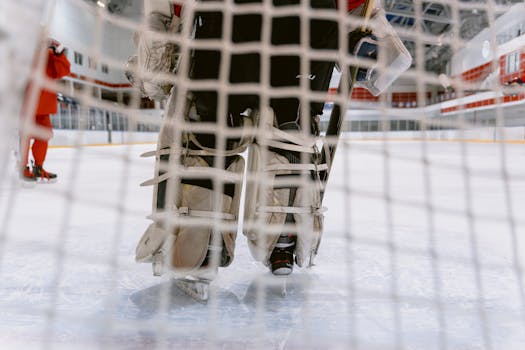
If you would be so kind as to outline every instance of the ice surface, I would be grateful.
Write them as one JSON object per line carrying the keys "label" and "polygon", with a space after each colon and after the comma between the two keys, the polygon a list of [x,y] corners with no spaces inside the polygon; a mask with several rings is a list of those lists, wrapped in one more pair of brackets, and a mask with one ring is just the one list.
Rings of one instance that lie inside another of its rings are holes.
{"label": "ice surface", "polygon": [[169,279],[152,277],[150,265],[134,263],[134,246],[149,223],[145,218],[151,207],[151,189],[137,186],[152,175],[153,161],[137,155],[154,147],[150,145],[50,149],[46,166],[61,176],[57,184],[32,186],[22,185],[13,177],[14,163],[7,168],[0,190],[0,349],[170,349],[174,348],[349,349],[522,349],[525,342],[525,321],[521,278],[517,260],[522,258],[525,229],[525,148],[521,145],[401,142],[368,142],[344,142],[339,148],[325,203],[329,209],[325,221],[325,233],[315,267],[308,270],[297,269],[289,279],[271,277],[265,268],[252,260],[243,236],[238,235],[235,262],[221,271],[212,285],[208,305],[197,303],[177,289]]}

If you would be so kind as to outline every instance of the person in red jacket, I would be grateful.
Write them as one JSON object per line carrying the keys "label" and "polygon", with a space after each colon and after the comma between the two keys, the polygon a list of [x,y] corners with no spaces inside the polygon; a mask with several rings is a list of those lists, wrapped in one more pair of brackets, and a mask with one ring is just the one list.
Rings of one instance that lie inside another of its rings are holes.
{"label": "person in red jacket", "polygon": [[[58,177],[56,174],[44,170],[43,166],[47,152],[49,139],[53,136],[51,120],[50,115],[57,112],[57,96],[56,91],[43,88],[40,92],[39,99],[35,111],[34,122],[37,131],[36,134],[24,132],[21,138],[22,164],[22,177],[26,180],[34,181],[40,179],[47,181],[54,180]],[[47,61],[45,71],[47,78],[57,80],[70,74],[70,63],[64,52],[64,46],[57,41],[50,38],[46,57]],[[29,165],[29,152],[31,149],[34,161],[32,169]],[[30,148],[30,142],[32,138],[34,141]],[[31,91],[31,84],[28,90]]]}

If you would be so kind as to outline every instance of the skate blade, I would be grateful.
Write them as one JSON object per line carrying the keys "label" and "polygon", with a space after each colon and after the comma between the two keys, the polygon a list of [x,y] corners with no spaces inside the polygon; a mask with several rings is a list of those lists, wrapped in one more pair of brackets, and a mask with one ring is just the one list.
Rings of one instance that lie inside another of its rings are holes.
{"label": "skate blade", "polygon": [[287,276],[291,274],[293,270],[294,269],[286,267],[282,267],[277,269],[273,271],[272,270],[272,274],[276,276]]}
{"label": "skate blade", "polygon": [[207,303],[209,296],[209,281],[194,280],[184,279],[175,279],[175,285],[190,297],[199,302],[205,304]]}
{"label": "skate blade", "polygon": [[57,178],[51,179],[39,178],[35,180],[35,183],[40,184],[53,184],[57,182],[58,181]]}

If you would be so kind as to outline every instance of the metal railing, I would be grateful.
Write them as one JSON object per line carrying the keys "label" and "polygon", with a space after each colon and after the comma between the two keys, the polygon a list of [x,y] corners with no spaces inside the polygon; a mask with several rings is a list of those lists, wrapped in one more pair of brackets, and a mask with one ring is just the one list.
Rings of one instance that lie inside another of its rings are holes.
{"label": "metal railing", "polygon": [[54,129],[82,130],[116,131],[145,132],[159,132],[159,122],[152,119],[152,123],[130,123],[129,115],[119,112],[111,111],[96,107],[83,106],[76,103],[70,103],[58,102],[57,114],[51,115],[51,121]]}

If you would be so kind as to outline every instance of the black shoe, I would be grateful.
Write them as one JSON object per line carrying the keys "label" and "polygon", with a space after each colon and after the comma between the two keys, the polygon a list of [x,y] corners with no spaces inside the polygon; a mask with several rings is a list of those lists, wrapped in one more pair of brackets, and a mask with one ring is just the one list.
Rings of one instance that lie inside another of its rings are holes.
{"label": "black shoe", "polygon": [[33,168],[33,172],[36,179],[48,180],[49,181],[56,180],[57,176],[56,174],[44,170],[42,166],[35,165]]}
{"label": "black shoe", "polygon": [[284,276],[289,275],[293,272],[294,256],[295,244],[295,237],[290,235],[281,235],[269,259],[270,263],[270,267],[272,274],[280,276]]}

